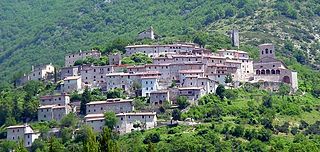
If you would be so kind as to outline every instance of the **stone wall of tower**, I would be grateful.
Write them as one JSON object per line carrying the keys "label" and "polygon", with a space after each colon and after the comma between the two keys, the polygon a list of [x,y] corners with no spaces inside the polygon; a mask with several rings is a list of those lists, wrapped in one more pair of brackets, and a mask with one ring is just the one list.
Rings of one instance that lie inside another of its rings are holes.
{"label": "stone wall of tower", "polygon": [[267,57],[274,58],[275,58],[275,48],[273,44],[261,44],[263,45],[259,45],[260,55],[260,59]]}

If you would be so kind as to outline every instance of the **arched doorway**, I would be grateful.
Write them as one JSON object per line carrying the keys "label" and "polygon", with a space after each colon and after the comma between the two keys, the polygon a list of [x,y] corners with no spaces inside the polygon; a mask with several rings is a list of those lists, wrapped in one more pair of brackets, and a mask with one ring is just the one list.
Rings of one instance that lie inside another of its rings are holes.
{"label": "arched doorway", "polygon": [[264,75],[265,74],[265,70],[261,70],[261,75]]}
{"label": "arched doorway", "polygon": [[256,70],[256,75],[260,75],[260,70]]}
{"label": "arched doorway", "polygon": [[289,83],[288,84],[290,83],[290,79],[289,76],[284,76],[282,81],[285,83]]}
{"label": "arched doorway", "polygon": [[275,70],[272,69],[271,72],[271,74],[275,74]]}
{"label": "arched doorway", "polygon": [[280,74],[280,70],[276,70],[276,74]]}
{"label": "arched doorway", "polygon": [[268,68],[266,71],[267,76],[268,75],[270,74],[270,70]]}

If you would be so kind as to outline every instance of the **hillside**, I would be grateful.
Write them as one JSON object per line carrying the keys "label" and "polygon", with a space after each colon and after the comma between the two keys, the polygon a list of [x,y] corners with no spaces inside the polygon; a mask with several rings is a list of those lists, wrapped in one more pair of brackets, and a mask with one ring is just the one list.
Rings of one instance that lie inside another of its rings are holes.
{"label": "hillside", "polygon": [[298,1],[293,3],[268,1],[267,3],[250,0],[233,0],[228,3],[220,0],[210,1],[203,0],[193,1],[186,1],[182,0],[172,1],[161,0],[141,1],[122,0],[100,1],[94,0],[90,1],[84,0],[71,1],[55,0],[48,2],[44,2],[40,0],[30,0],[22,1],[2,0],[0,4],[0,45],[0,77],[10,81],[15,73],[30,71],[32,64],[42,64],[52,62],[58,65],[63,65],[63,57],[66,53],[98,47],[108,51],[114,39],[121,38],[126,40],[126,44],[133,41],[137,33],[152,25],[158,34],[164,37],[183,37],[187,40],[192,40],[193,35],[200,31],[204,32],[225,34],[225,32],[234,27],[239,28],[241,32],[241,37],[244,43],[254,46],[263,42],[274,42],[280,46],[284,46],[284,39],[288,40],[288,44],[294,44],[294,49],[279,49],[284,53],[296,54],[297,58],[301,58],[301,63],[314,65],[319,64],[319,14],[320,7],[316,0],[310,0],[302,2]]}

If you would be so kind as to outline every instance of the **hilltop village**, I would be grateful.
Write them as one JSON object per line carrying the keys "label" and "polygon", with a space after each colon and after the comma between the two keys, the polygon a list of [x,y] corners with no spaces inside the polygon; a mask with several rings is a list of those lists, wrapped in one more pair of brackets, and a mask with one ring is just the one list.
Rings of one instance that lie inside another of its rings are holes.
{"label": "hilltop village", "polygon": [[[49,121],[54,120],[59,121],[65,116],[70,113],[79,113],[80,105],[79,103],[70,102],[70,94],[75,92],[81,93],[86,89],[93,89],[98,88],[105,92],[116,89],[121,89],[130,96],[124,99],[116,98],[112,98],[102,101],[92,101],[86,104],[86,111],[83,121],[97,132],[101,132],[105,124],[105,119],[104,112],[109,111],[114,112],[118,120],[117,124],[114,130],[121,134],[129,133],[134,130],[143,130],[153,128],[157,126],[157,109],[163,104],[168,103],[175,106],[178,97],[182,96],[186,97],[188,102],[193,105],[197,105],[197,100],[206,94],[215,93],[216,89],[219,85],[223,85],[227,87],[240,87],[245,83],[260,83],[262,89],[267,89],[272,91],[276,91],[282,83],[288,84],[293,92],[298,89],[298,84],[297,73],[288,69],[284,63],[275,57],[276,50],[274,44],[263,44],[259,45],[259,49],[260,55],[258,60],[254,61],[245,51],[224,49],[213,52],[194,43],[174,43],[176,44],[154,45],[130,45],[125,48],[126,52],[122,54],[118,52],[113,52],[108,55],[109,61],[109,65],[98,66],[91,64],[76,65],[77,61],[89,58],[99,59],[102,55],[98,50],[82,51],[72,54],[65,55],[65,66],[57,71],[52,64],[32,67],[32,71],[16,81],[16,85],[22,85],[31,80],[39,80],[47,82],[56,82],[58,86],[54,93],[40,97],[40,104],[38,110],[38,121]],[[7,127],[7,139],[17,141],[23,137],[25,147],[30,147],[33,141],[41,135],[36,132],[27,124],[23,125]],[[122,64],[122,59],[136,54],[144,54],[152,59],[151,63],[140,65],[134,65]],[[153,108],[148,111],[139,111],[134,108],[133,97],[148,97],[148,104]],[[153,31],[151,27],[150,29],[139,34],[139,38],[143,39],[147,37],[154,39]],[[58,79],[61,81],[55,80],[55,73],[58,73]],[[238,40],[233,42],[235,46],[239,44]],[[141,124],[137,128],[137,121]]]}

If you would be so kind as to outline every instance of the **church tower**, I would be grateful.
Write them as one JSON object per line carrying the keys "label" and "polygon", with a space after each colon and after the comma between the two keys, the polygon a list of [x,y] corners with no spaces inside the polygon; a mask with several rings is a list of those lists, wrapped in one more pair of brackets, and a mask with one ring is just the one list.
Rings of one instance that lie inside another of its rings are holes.
{"label": "church tower", "polygon": [[259,45],[260,53],[260,59],[268,57],[271,58],[275,58],[275,49],[274,45],[270,43],[271,44],[263,44]]}

